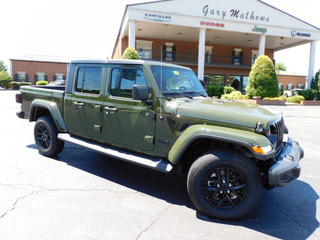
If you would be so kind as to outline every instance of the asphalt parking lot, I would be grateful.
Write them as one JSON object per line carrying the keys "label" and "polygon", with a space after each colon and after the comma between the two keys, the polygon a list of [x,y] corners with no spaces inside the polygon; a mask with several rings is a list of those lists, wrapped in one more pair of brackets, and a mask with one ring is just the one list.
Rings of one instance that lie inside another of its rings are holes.
{"label": "asphalt parking lot", "polygon": [[15,91],[0,91],[0,239],[162,239],[272,239],[320,239],[319,221],[320,165],[319,145],[320,127],[320,107],[294,106],[274,106],[270,107],[283,112],[291,137],[295,138],[305,149],[305,158],[301,161],[302,173],[300,179],[285,188],[277,188],[264,191],[263,199],[254,213],[246,218],[235,221],[223,221],[210,218],[198,214],[190,202],[186,189],[184,179],[173,174],[168,175],[116,160],[88,150],[68,144],[58,158],[51,159],[40,155],[33,141],[33,123],[17,118],[14,113],[20,108],[14,99]]}

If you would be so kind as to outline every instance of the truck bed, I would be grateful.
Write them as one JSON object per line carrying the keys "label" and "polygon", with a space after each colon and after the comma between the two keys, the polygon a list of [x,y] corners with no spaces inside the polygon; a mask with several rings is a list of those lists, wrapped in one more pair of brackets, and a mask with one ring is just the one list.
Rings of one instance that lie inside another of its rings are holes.
{"label": "truck bed", "polygon": [[46,85],[48,86],[22,86],[20,90],[24,104],[22,104],[22,109],[21,109],[24,113],[25,118],[28,118],[30,114],[30,109],[32,102],[39,100],[40,101],[49,101],[56,104],[58,107],[61,113],[63,113],[63,102],[65,91],[65,86],[50,86]]}

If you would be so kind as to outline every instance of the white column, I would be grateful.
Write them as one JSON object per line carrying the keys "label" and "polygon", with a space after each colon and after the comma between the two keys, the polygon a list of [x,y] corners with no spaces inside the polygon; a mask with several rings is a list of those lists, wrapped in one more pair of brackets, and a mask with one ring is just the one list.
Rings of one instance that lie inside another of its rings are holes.
{"label": "white column", "polygon": [[259,45],[259,56],[264,55],[265,53],[265,48],[266,38],[266,34],[265,36],[264,34],[260,36]]}
{"label": "white column", "polygon": [[204,72],[205,54],[205,37],[206,29],[204,28],[200,28],[199,35],[199,42],[198,59],[198,77],[200,80],[204,80]]}
{"label": "white column", "polygon": [[135,21],[129,21],[129,40],[128,44],[129,48],[130,46],[134,48],[135,48],[135,42],[136,34],[135,25]]}
{"label": "white column", "polygon": [[306,87],[304,88],[309,89],[311,88],[311,83],[312,79],[314,76],[315,59],[316,49],[316,42],[318,41],[312,41],[310,44],[310,49],[309,64],[308,79],[307,77]]}

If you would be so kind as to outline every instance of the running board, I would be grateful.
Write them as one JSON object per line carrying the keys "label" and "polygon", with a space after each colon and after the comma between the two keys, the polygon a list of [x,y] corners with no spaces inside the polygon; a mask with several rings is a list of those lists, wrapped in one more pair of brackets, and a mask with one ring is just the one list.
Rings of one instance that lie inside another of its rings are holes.
{"label": "running board", "polygon": [[167,173],[171,171],[173,167],[171,164],[164,160],[160,159],[154,159],[142,157],[141,156],[130,153],[128,153],[124,151],[112,149],[105,146],[79,139],[69,135],[68,133],[59,133],[58,135],[58,139],[78,145],[92,150],[96,151],[105,155],[111,156],[128,162],[143,166],[163,172]]}

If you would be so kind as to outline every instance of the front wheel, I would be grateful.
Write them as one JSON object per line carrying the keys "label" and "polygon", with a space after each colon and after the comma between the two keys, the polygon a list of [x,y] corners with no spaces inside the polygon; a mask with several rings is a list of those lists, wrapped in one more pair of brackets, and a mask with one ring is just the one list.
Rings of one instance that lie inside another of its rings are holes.
{"label": "front wheel", "polygon": [[64,146],[64,142],[58,139],[57,136],[58,132],[54,124],[49,116],[44,116],[39,118],[36,122],[34,129],[34,136],[35,142],[41,154],[50,157],[56,156],[57,155],[63,150]]}
{"label": "front wheel", "polygon": [[214,217],[224,219],[231,219],[240,218],[251,212],[257,205],[261,198],[263,190],[262,180],[256,167],[252,162],[240,153],[229,151],[217,151],[204,154],[193,163],[188,173],[187,186],[189,195],[193,203],[199,212]]}

